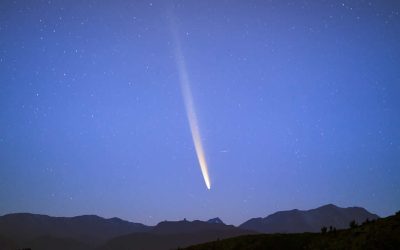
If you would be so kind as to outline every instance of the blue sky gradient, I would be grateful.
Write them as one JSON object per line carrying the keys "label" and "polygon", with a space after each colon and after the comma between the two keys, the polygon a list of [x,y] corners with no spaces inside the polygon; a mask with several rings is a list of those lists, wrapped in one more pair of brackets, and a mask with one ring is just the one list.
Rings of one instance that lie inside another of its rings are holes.
{"label": "blue sky gradient", "polygon": [[[238,224],[252,217],[261,217],[276,211],[295,208],[307,209],[328,203],[344,206],[361,206],[384,217],[400,210],[400,2],[394,1],[275,1],[0,1],[0,213],[29,212],[63,216],[90,214],[120,218],[152,225],[162,220],[207,219],[218,216],[227,223]],[[185,111],[174,54],[176,45],[170,27],[171,20],[175,21],[190,81],[211,178],[212,190],[206,190],[197,160]]]}

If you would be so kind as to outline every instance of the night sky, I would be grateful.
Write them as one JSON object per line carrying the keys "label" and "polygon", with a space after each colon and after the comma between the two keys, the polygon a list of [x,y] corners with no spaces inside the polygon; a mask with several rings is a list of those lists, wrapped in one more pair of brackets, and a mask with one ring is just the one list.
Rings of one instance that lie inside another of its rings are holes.
{"label": "night sky", "polygon": [[[381,216],[386,216],[400,209],[400,1],[394,1],[57,1],[2,1],[0,5],[0,213],[29,212],[60,216],[95,214],[106,217],[118,217],[128,220],[153,225],[163,220],[198,219],[204,220],[218,216],[227,223],[238,224],[252,217],[265,216],[276,211],[296,208],[307,209],[330,203],[342,206],[361,206]],[[206,187],[196,154],[183,93],[182,74],[186,75],[211,181],[211,190]]]}

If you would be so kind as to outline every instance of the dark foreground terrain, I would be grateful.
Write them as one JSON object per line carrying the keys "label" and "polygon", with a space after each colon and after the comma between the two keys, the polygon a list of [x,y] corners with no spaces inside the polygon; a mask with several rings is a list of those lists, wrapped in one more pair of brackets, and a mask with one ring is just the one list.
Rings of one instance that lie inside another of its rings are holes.
{"label": "dark foreground terrain", "polygon": [[[251,218],[238,227],[227,225],[217,217],[206,221],[189,221],[185,219],[178,221],[163,221],[154,226],[149,226],[116,218],[107,219],[93,215],[86,215],[74,217],[54,217],[43,215],[22,213],[0,216],[0,250],[30,249],[35,250],[163,250],[182,248],[198,244],[215,241],[214,243],[199,245],[199,249],[329,249],[333,249],[354,244],[361,249],[369,249],[361,246],[376,248],[377,244],[384,247],[388,243],[388,250],[392,246],[400,246],[393,235],[400,235],[397,216],[381,220],[378,216],[360,207],[339,208],[331,203],[314,209],[280,211],[262,218]],[[354,221],[353,229],[348,231],[342,229],[348,229],[350,221]],[[373,221],[359,227],[354,226],[368,220]],[[323,235],[319,233],[322,227],[328,227]]]}
{"label": "dark foreground terrain", "polygon": [[238,249],[249,250],[266,249],[270,250],[281,249],[296,250],[305,249],[309,250],[318,249],[334,250],[341,249],[347,249],[362,250],[369,249],[396,250],[400,249],[400,211],[396,215],[376,220],[371,222],[367,221],[359,226],[354,223],[350,229],[342,230],[328,229],[323,233],[309,233],[287,234],[264,234],[241,236],[223,240],[219,240],[186,248],[188,250],[229,250]]}

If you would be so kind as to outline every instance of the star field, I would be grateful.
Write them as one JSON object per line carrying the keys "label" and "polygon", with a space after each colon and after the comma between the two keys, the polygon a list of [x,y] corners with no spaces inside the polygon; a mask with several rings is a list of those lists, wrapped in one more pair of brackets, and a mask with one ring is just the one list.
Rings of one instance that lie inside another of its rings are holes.
{"label": "star field", "polygon": [[[0,213],[27,212],[64,216],[87,214],[122,218],[151,225],[163,220],[220,218],[227,223],[238,224],[251,217],[260,217],[279,210],[298,208],[307,209],[328,203],[344,206],[362,206],[381,216],[392,214],[400,208],[400,5],[397,1],[272,1],[1,1],[0,10]],[[174,57],[174,41],[169,25],[172,18],[176,23],[202,134],[202,140],[213,186],[210,191],[205,188],[197,160],[187,119]]]}

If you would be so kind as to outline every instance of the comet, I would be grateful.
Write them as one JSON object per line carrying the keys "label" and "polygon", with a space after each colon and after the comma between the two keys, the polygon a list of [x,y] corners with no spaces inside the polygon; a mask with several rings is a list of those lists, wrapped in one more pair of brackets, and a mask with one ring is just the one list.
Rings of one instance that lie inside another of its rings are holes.
{"label": "comet", "polygon": [[185,61],[178,36],[177,30],[175,25],[171,25],[171,29],[173,33],[174,37],[175,46],[175,59],[178,71],[181,90],[186,111],[188,121],[197,157],[204,180],[206,186],[209,191],[211,188],[211,184],[209,175],[208,171],[208,167],[203,146],[200,132],[198,119],[196,113],[192,93],[190,86],[190,81]]}

